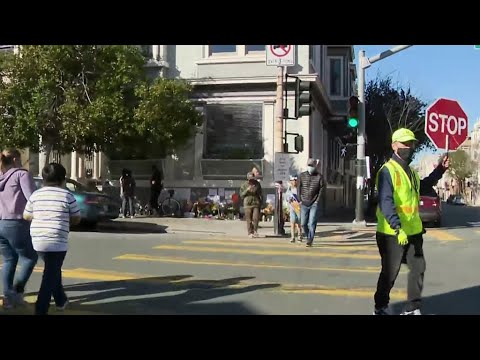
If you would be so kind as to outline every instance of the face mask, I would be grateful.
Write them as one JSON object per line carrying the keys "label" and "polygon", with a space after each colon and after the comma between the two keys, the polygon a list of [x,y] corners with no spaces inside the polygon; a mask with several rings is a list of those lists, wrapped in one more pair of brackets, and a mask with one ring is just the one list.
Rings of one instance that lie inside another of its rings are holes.
{"label": "face mask", "polygon": [[308,166],[307,169],[307,171],[311,174],[315,173],[316,172],[316,168],[312,166]]}
{"label": "face mask", "polygon": [[397,155],[404,161],[408,163],[410,163],[412,160],[414,152],[414,149],[410,148],[399,148],[397,151]]}

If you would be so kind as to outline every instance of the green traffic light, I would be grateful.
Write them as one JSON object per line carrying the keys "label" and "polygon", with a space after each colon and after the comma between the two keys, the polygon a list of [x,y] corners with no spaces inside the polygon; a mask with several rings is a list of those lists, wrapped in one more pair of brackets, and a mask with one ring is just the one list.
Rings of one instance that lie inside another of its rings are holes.
{"label": "green traffic light", "polygon": [[348,126],[352,128],[356,128],[358,125],[358,119],[354,118],[349,118],[348,122]]}

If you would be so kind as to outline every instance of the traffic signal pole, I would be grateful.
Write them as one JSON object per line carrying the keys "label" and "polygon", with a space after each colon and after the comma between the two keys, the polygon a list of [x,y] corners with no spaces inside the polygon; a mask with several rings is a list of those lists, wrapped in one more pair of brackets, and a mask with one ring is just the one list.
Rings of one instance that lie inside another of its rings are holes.
{"label": "traffic signal pole", "polygon": [[412,46],[413,45],[400,45],[383,52],[370,58],[366,57],[364,49],[359,51],[359,57],[358,88],[358,97],[359,101],[358,105],[359,115],[359,120],[357,136],[357,152],[356,173],[357,177],[356,182],[356,207],[354,225],[366,226],[366,222],[364,216],[364,183],[366,163],[365,148],[365,130],[366,126],[365,122],[365,73],[367,68],[368,68],[374,63],[390,56]]}

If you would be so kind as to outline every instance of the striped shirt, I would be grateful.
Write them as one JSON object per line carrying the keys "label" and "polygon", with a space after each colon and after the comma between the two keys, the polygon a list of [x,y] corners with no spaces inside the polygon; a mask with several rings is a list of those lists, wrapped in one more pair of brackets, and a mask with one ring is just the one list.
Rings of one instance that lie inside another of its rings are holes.
{"label": "striped shirt", "polygon": [[80,216],[80,210],[72,193],[65,189],[57,187],[46,186],[41,188],[33,193],[30,197],[25,207],[24,214],[33,218],[30,229],[33,246],[36,251],[49,252],[54,252],[67,251],[68,247],[68,238],[70,227],[70,216]]}

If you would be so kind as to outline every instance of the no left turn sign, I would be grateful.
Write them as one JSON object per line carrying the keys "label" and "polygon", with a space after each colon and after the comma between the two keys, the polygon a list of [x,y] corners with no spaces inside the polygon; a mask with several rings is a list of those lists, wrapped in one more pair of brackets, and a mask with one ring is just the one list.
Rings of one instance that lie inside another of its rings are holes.
{"label": "no left turn sign", "polygon": [[266,53],[266,66],[295,66],[295,56],[294,45],[268,45]]}

